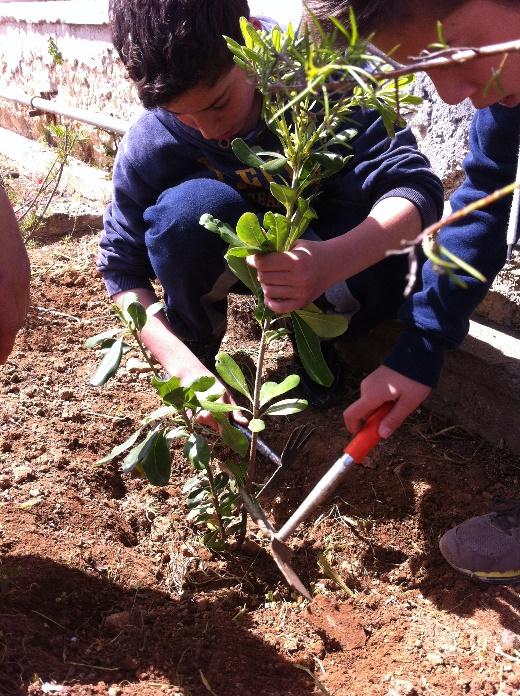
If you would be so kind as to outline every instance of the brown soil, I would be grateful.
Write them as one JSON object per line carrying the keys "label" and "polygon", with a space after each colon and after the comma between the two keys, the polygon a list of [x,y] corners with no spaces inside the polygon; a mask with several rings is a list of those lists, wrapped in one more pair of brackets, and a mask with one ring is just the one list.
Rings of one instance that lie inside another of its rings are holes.
{"label": "brown soil", "polygon": [[[173,452],[172,485],[162,489],[121,474],[117,462],[98,469],[93,463],[132,432],[141,417],[158,405],[145,379],[125,371],[102,389],[87,385],[99,357],[81,346],[85,338],[114,325],[101,281],[94,269],[97,234],[41,240],[31,248],[33,268],[32,309],[7,364],[0,369],[2,409],[0,431],[0,695],[56,693],[121,696],[181,695],[258,696],[329,694],[343,696],[520,694],[520,663],[515,634],[520,633],[518,592],[510,588],[487,588],[469,582],[445,565],[436,546],[440,533],[466,517],[489,510],[494,497],[508,497],[518,489],[519,461],[426,412],[417,414],[374,454],[368,466],[357,466],[339,491],[293,539],[295,569],[316,596],[310,605],[289,591],[259,537],[247,555],[211,555],[186,521],[182,485],[191,472],[178,449]],[[340,407],[277,420],[265,438],[278,452],[296,423],[309,423],[317,427],[309,449],[299,462],[279,476],[263,503],[277,525],[283,521],[313,483],[340,454],[346,439]],[[254,356],[257,344],[247,311],[248,299],[234,298],[226,349]],[[287,346],[282,343],[269,356],[267,370],[282,377],[288,370]],[[317,560],[321,552],[355,595],[351,596],[325,575]],[[360,376],[351,376],[344,403],[348,403]],[[262,461],[259,476],[268,476],[271,467]]]}

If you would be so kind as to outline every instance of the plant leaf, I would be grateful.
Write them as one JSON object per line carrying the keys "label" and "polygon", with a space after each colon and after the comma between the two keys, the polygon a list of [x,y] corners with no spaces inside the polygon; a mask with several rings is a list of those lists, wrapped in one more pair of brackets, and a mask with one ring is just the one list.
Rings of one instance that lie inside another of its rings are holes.
{"label": "plant leaf", "polygon": [[251,432],[256,433],[263,431],[266,428],[265,423],[262,419],[256,418],[258,419],[251,419],[249,422],[248,427]]}
{"label": "plant leaf", "polygon": [[298,198],[297,205],[297,209],[291,219],[290,235],[285,246],[285,250],[291,249],[297,239],[301,237],[306,230],[312,220],[317,218],[316,212],[311,208],[307,199],[303,198]]}
{"label": "plant leaf", "polygon": [[140,454],[140,463],[145,474],[148,480],[152,485],[159,486],[165,486],[169,483],[171,472],[171,459],[168,441],[165,437],[163,431],[156,431],[147,442]]}
{"label": "plant leaf", "polygon": [[265,332],[265,337],[268,344],[270,344],[273,340],[277,340],[286,336],[289,334],[288,329],[284,328],[277,329],[271,330]]}
{"label": "plant leaf", "polygon": [[[221,426],[221,433],[224,443],[240,456],[242,458],[246,457],[249,447],[249,442],[247,437],[239,430],[232,425],[228,419],[227,415],[221,414],[214,414],[215,418]],[[230,464],[228,464],[228,468],[230,468]]]}
{"label": "plant leaf", "polygon": [[199,224],[200,224],[210,231],[220,236],[222,240],[232,246],[244,246],[243,242],[238,237],[233,229],[226,223],[224,223],[207,212],[200,217]]}
{"label": "plant leaf", "polygon": [[123,337],[119,337],[113,344],[104,357],[90,381],[91,386],[100,386],[106,383],[117,371],[121,362],[123,351]]}
{"label": "plant leaf", "polygon": [[279,184],[275,182],[271,182],[270,187],[271,192],[275,199],[281,203],[288,209],[293,205],[297,198],[297,192],[289,186]]}
{"label": "plant leaf", "polygon": [[264,164],[263,160],[259,157],[254,152],[243,139],[239,138],[232,139],[231,146],[232,150],[236,157],[243,163],[254,168],[261,168]]}
{"label": "plant leaf", "polygon": [[163,302],[157,301],[159,302],[154,303],[146,308],[146,314],[148,318],[155,315],[156,314],[165,308],[165,306]]}
{"label": "plant leaf", "polygon": [[133,325],[137,331],[141,331],[144,327],[147,321],[148,317],[146,310],[141,303],[137,302],[129,305],[127,309],[128,313],[132,319]]}
{"label": "plant leaf", "polygon": [[142,419],[141,424],[146,425],[154,421],[169,417],[175,413],[176,409],[169,405],[164,405],[149,413],[146,417]]}
{"label": "plant leaf", "polygon": [[85,340],[83,347],[91,349],[101,344],[103,344],[106,339],[112,338],[116,335],[122,331],[122,328],[116,327],[105,331],[101,333],[91,337]]}
{"label": "plant leaf", "polygon": [[165,437],[169,444],[175,439],[182,437],[189,437],[189,433],[184,426],[179,426],[166,431],[165,432]]}
{"label": "plant leaf", "polygon": [[300,382],[300,377],[294,374],[287,376],[281,383],[271,382],[266,382],[261,386],[260,395],[260,407],[261,407],[273,399],[284,394],[298,386]]}
{"label": "plant leaf", "polygon": [[140,462],[141,453],[143,449],[146,445],[150,438],[152,438],[156,432],[158,432],[159,427],[157,426],[155,429],[149,432],[141,443],[140,443],[129,452],[125,458],[122,463],[122,469],[123,473],[129,473],[139,466]]}
{"label": "plant leaf", "polygon": [[258,281],[256,269],[249,266],[243,258],[236,257],[227,253],[225,256],[227,262],[230,269],[247,288],[252,291],[255,296],[259,296],[261,292],[261,287]]}
{"label": "plant leaf", "polygon": [[140,428],[131,435],[127,440],[113,448],[110,453],[101,459],[95,462],[95,466],[100,466],[109,462],[134,445],[142,431],[142,428]]}
{"label": "plant leaf", "polygon": [[295,312],[306,324],[310,326],[315,333],[321,338],[334,338],[343,334],[348,329],[348,322],[346,318],[338,314],[333,313],[327,314],[323,312],[313,303],[304,308]]}
{"label": "plant leaf", "polygon": [[228,257],[245,258],[248,256],[256,254],[260,251],[257,247],[251,247],[246,246],[242,247],[230,247],[226,253],[226,260]]}
{"label": "plant leaf", "polygon": [[184,387],[180,386],[180,378],[175,376],[170,377],[165,380],[160,379],[154,376],[151,381],[152,386],[156,389],[160,397],[164,403],[173,405],[177,409],[182,408],[186,403],[188,389]]}
{"label": "plant leaf", "polygon": [[340,145],[348,148],[349,150],[352,149],[351,142],[356,136],[359,132],[355,129],[345,129],[335,135],[332,139],[328,141],[327,146],[328,147],[335,145]]}
{"label": "plant leaf", "polygon": [[328,387],[332,385],[334,378],[323,357],[320,344],[319,338],[306,322],[301,319],[294,311],[291,315],[296,342],[299,356],[306,371],[312,380],[323,386]]}
{"label": "plant leaf", "polygon": [[216,371],[231,388],[247,397],[251,403],[252,399],[248,385],[242,370],[233,358],[225,352],[219,352],[216,357],[215,362]]}
{"label": "plant leaf", "polygon": [[123,299],[121,310],[125,319],[130,325],[130,326],[140,332],[145,325],[147,320],[147,314],[145,308],[140,302],[136,293],[130,291]]}
{"label": "plant leaf", "polygon": [[314,153],[311,158],[318,163],[322,169],[322,177],[325,178],[332,176],[338,173],[344,166],[346,164],[347,158],[335,153],[329,152],[323,152],[319,153]]}
{"label": "plant leaf", "polygon": [[201,393],[205,392],[210,389],[214,386],[216,382],[216,378],[212,376],[206,375],[197,378],[187,385],[186,384],[186,388],[192,391],[197,393]]}
{"label": "plant leaf", "polygon": [[211,458],[211,454],[207,440],[202,435],[192,434],[184,446],[183,452],[186,457],[197,470],[203,470],[207,468]]}
{"label": "plant leaf", "polygon": [[464,271],[478,280],[482,282],[486,282],[486,277],[482,275],[479,271],[469,264],[448,250],[448,249],[441,245],[439,248],[440,253],[445,256],[457,266]]}
{"label": "plant leaf", "polygon": [[[227,462],[226,466],[229,471],[232,475],[235,481],[241,486],[245,485],[246,479],[246,472],[243,466],[241,466],[235,462]],[[247,442],[247,437],[243,436],[246,440]]]}
{"label": "plant leaf", "polygon": [[257,217],[253,212],[246,212],[238,220],[236,229],[238,238],[247,245],[260,251],[264,245],[266,241],[265,237]]}
{"label": "plant leaf", "polygon": [[202,408],[208,411],[213,414],[218,413],[229,413],[238,408],[234,405],[225,403],[219,401],[215,401],[207,400],[200,399],[199,401]]}
{"label": "plant leaf", "polygon": [[290,232],[290,224],[288,219],[283,215],[269,211],[264,215],[263,224],[267,231],[267,237],[272,246],[275,251],[283,251]]}
{"label": "plant leaf", "polygon": [[197,474],[186,481],[182,489],[182,493],[187,493],[198,488],[200,489],[201,483],[201,477]]}
{"label": "plant leaf", "polygon": [[284,170],[288,161],[286,157],[280,156],[265,162],[261,165],[261,169],[269,174],[274,175]]}
{"label": "plant leaf", "polygon": [[215,489],[220,493],[229,482],[229,475],[225,472],[219,472],[215,477],[214,481]]}
{"label": "plant leaf", "polygon": [[275,403],[268,407],[263,413],[263,415],[280,416],[293,415],[301,412],[308,406],[308,402],[304,399],[286,399]]}

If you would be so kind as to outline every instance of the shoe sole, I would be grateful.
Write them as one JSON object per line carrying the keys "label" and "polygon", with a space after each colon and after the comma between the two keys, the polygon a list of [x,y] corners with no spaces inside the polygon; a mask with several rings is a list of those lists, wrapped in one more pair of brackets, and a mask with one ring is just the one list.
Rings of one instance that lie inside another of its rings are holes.
{"label": "shoe sole", "polygon": [[504,573],[502,574],[498,573],[490,574],[481,573],[458,567],[448,561],[449,565],[456,570],[467,577],[485,584],[492,585],[513,585],[520,584],[520,570],[511,571],[511,573]]}

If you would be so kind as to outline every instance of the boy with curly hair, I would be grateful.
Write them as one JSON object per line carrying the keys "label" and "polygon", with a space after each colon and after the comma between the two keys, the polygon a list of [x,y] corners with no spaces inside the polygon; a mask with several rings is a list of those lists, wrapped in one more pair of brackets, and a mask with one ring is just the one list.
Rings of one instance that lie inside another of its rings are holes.
{"label": "boy with curly hair", "polygon": [[[270,193],[270,177],[261,170],[240,164],[229,146],[236,135],[268,152],[280,148],[277,139],[260,117],[261,95],[233,60],[222,36],[227,35],[240,42],[239,17],[250,17],[247,0],[111,0],[110,15],[114,43],[146,110],[123,138],[113,170],[113,199],[106,212],[98,265],[111,298],[120,304],[129,291],[135,292],[145,307],[156,301],[150,280],[157,278],[164,289],[166,312],[150,318],[142,333],[143,342],[168,373],[187,383],[202,374],[210,374],[226,325],[226,297],[237,281],[222,258],[227,245],[199,224],[200,215],[209,213],[233,226],[244,211],[264,212],[276,204]],[[409,129],[401,129],[391,140],[376,112],[355,113],[359,133],[353,142],[352,158],[343,171],[328,180],[314,206],[320,218],[312,231],[318,241],[308,242],[314,250],[322,247],[331,263],[324,263],[320,254],[320,286],[313,299],[335,285],[334,305],[340,312],[357,310],[351,325],[355,331],[394,314],[401,303],[407,268],[406,258],[384,256],[404,238],[414,237],[422,227],[438,219],[442,209],[442,186],[417,146]],[[275,23],[265,18],[249,18],[257,28],[270,28]],[[305,260],[312,268],[317,262],[312,253]],[[215,425],[208,413],[205,421]]]}

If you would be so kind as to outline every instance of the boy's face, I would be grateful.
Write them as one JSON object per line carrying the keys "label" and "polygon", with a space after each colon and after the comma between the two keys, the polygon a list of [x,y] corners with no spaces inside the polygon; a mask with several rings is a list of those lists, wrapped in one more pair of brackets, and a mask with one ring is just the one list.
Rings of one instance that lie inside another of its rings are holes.
{"label": "boy's face", "polygon": [[244,72],[237,66],[233,66],[229,72],[224,75],[212,86],[201,84],[188,90],[165,105],[166,109],[173,113],[181,122],[199,131],[204,139],[211,140],[228,140],[241,134],[245,134],[256,126],[260,113],[261,99],[253,84],[248,80]]}
{"label": "boy's face", "polygon": [[[475,59],[463,63],[432,69],[428,72],[441,98],[449,104],[456,104],[469,97],[476,108],[482,108],[498,102],[508,107],[514,107],[520,103],[520,52],[512,52],[508,56],[500,55],[492,57]],[[520,39],[520,4],[495,0],[468,0],[442,19],[443,36],[450,47],[477,47]],[[399,48],[393,56],[405,63],[412,56],[416,56],[430,44],[438,41],[435,10],[419,15],[397,27],[376,32],[373,42],[386,51],[399,44]],[[493,73],[500,70],[500,78],[492,80]]]}

